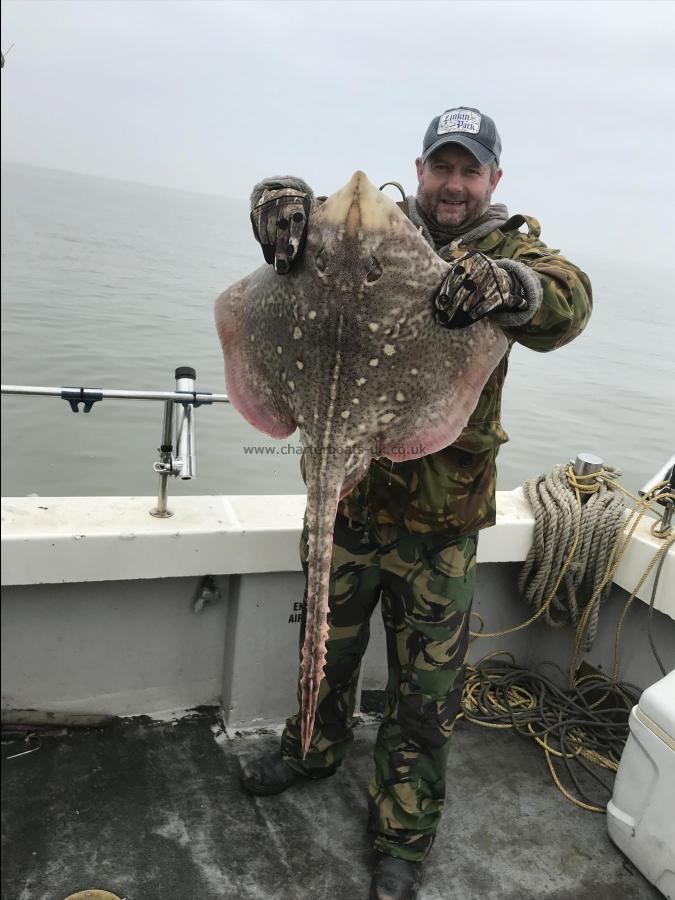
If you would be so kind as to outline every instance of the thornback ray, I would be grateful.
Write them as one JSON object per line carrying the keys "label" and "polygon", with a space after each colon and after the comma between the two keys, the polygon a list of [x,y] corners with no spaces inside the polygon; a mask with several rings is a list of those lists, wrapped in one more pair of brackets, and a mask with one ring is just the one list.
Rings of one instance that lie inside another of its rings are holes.
{"label": "thornback ray", "polygon": [[286,438],[298,428],[305,451],[305,478],[307,486],[308,560],[307,612],[301,675],[301,736],[303,759],[309,750],[325,662],[328,631],[328,598],[334,523],[339,499],[359,484],[373,458],[383,456],[397,462],[422,457],[452,444],[464,429],[485,384],[508,347],[503,331],[486,318],[462,330],[448,330],[434,321],[433,298],[451,266],[439,257],[398,207],[357,171],[346,185],[311,212],[305,251],[286,275],[280,275],[266,264],[226,290],[216,301],[215,318],[224,355],[227,390],[231,402],[250,424],[274,438]]}

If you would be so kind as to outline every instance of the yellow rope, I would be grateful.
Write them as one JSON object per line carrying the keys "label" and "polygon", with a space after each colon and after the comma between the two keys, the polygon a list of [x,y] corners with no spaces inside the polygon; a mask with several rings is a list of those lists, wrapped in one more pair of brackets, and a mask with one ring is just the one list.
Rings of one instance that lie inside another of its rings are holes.
{"label": "yellow rope", "polygon": [[[675,499],[675,494],[668,492],[657,497],[655,492],[664,486],[665,482],[655,486],[649,494],[640,498],[612,478],[605,470],[586,476],[577,476],[570,465],[566,474],[579,508],[582,496],[589,496],[598,491],[603,481],[631,498],[637,506],[630,513],[625,527],[613,546],[604,575],[584,609],[576,630],[573,655],[570,666],[571,687],[579,686],[591,676],[576,677],[575,666],[589,619],[604,589],[612,578],[645,514],[658,502],[664,499]],[[580,808],[594,812],[604,813],[607,809],[578,800],[563,785],[556,771],[553,760],[581,756],[601,767],[616,772],[620,761],[584,746],[585,735],[582,728],[570,732],[570,739],[578,746],[574,754],[566,754],[550,746],[547,740],[535,734],[529,723],[528,729],[536,743],[543,748],[552,779],[563,796]],[[467,674],[462,701],[462,711],[456,718],[463,717],[479,726],[497,729],[511,729],[513,724],[485,722],[470,714],[479,710],[489,714],[490,709],[478,700],[481,684],[481,673],[475,666],[467,666]],[[640,589],[660,560],[675,543],[675,536],[666,532],[664,544],[657,550],[623,608],[616,630],[612,675],[604,679],[615,688],[619,667],[622,628],[628,611]],[[581,519],[579,515],[572,547],[553,586],[539,610],[526,621],[516,626],[497,632],[470,632],[471,639],[500,637],[524,629],[538,619],[550,605],[577,549],[581,528]],[[535,709],[538,702],[534,694],[519,686],[509,688],[506,694],[508,706],[498,700],[489,687],[487,694],[490,708],[501,712],[514,708]],[[505,651],[495,651],[482,658],[481,664],[493,657],[506,655],[514,662],[513,656]],[[607,693],[590,705],[595,708],[607,698]],[[473,614],[484,627],[484,621],[478,613]]]}
{"label": "yellow rope", "polygon": [[[470,632],[470,638],[492,638],[499,637],[519,631],[527,627],[544,614],[550,605],[574,556],[577,548],[582,523],[578,520],[572,547],[565,561],[556,580],[545,601],[533,616],[523,623],[501,631],[489,633],[477,632],[479,633]],[[567,471],[568,479],[571,471],[574,480],[570,483],[574,490],[578,505],[581,506],[581,489],[571,467]],[[593,490],[585,490],[586,493],[593,493]],[[600,488],[598,483],[596,490]],[[584,478],[589,476],[580,476]]]}
{"label": "yellow rope", "polygon": [[[649,495],[640,498],[614,480],[603,470],[591,475],[577,476],[570,464],[566,473],[569,482],[574,491],[578,506],[581,507],[581,495],[592,495],[598,491],[602,481],[615,487],[635,501],[640,512],[627,535],[624,527],[625,537],[620,554],[614,565],[612,564],[620,538],[614,546],[605,575],[602,581],[585,607],[577,629],[577,640],[581,643],[587,622],[592,612],[596,600],[601,594],[620,562],[629,544],[634,532],[645,513],[651,510],[655,504],[663,499],[675,498],[673,494],[669,492],[658,497],[652,495],[667,482],[656,485]],[[541,607],[528,620],[510,628],[495,632],[469,631],[471,641],[480,638],[495,638],[514,633],[527,627],[543,615],[551,604],[566,572],[574,557],[580,536],[581,523],[579,518],[572,547],[554,584]],[[478,618],[484,623],[478,613],[471,613]],[[574,662],[578,653],[575,644]],[[636,591],[642,586],[644,577],[636,589]],[[594,478],[595,484],[585,483]],[[636,511],[630,513],[629,519]]]}
{"label": "yellow rope", "polygon": [[606,809],[592,804],[588,804],[574,797],[564,786],[560,780],[550,758],[550,752],[545,749],[545,755],[547,764],[552,777],[560,792],[571,802],[577,806],[588,811],[601,813],[605,813]]}
{"label": "yellow rope", "polygon": [[643,584],[649,576],[656,565],[675,543],[675,535],[673,535],[659,548],[652,558],[642,577],[625,604],[617,626],[615,641],[614,661],[612,673],[612,679],[616,680],[618,674],[620,653],[621,633],[626,615],[635,598]]}
{"label": "yellow rope", "polygon": [[[623,539],[619,536],[612,550],[604,576],[586,605],[580,617],[576,632],[573,655],[570,664],[570,683],[574,683],[574,675],[576,664],[584,637],[587,623],[597,604],[602,592],[613,576],[624,555],[637,528],[644,515],[662,498],[653,497],[635,498],[638,505],[636,509],[631,511],[628,521],[635,516],[634,521],[624,528]],[[674,536],[666,540],[663,546],[659,548],[645,571],[629,599],[620,620],[615,643],[614,676],[618,670],[619,636],[623,621],[630,605],[660,557],[666,553],[675,540]],[[664,498],[673,494],[666,494]]]}
{"label": "yellow rope", "polygon": [[[605,808],[583,802],[572,795],[563,785],[555,769],[553,758],[572,758],[582,756],[600,767],[616,772],[618,768],[618,761],[583,746],[584,736],[583,728],[576,729],[570,736],[578,746],[574,754],[566,754],[551,746],[547,740],[535,734],[532,726],[529,722],[527,727],[533,739],[544,751],[548,767],[554,782],[562,794],[571,802],[579,807],[589,811],[604,813]],[[481,686],[480,672],[472,666],[468,666],[469,675],[466,681],[462,703],[463,709],[456,719],[463,717],[467,720],[483,727],[495,729],[513,729],[513,724],[486,722],[474,717],[470,712],[482,709],[485,713],[490,712],[485,704],[479,703],[476,696]],[[519,686],[510,688],[506,694],[511,708],[516,707],[535,709],[537,705],[537,700],[534,694]],[[508,708],[490,692],[489,699],[492,709],[507,713]]]}

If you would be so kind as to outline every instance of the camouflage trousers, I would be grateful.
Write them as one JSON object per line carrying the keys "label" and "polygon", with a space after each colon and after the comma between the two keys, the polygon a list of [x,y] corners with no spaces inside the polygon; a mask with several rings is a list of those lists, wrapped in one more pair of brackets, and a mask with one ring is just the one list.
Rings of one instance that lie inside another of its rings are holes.
{"label": "camouflage trousers", "polygon": [[[306,761],[301,761],[299,713],[288,719],[282,739],[282,756],[291,767],[306,774],[336,767],[344,760],[353,736],[351,727],[361,660],[369,640],[369,621],[380,597],[387,644],[388,672],[385,711],[375,746],[375,774],[369,786],[369,827],[375,850],[413,861],[424,859],[430,851],[445,801],[447,758],[451,733],[460,705],[474,585],[477,534],[455,538],[437,534],[416,534],[392,525],[362,525],[337,516],[331,565],[329,631],[325,677],[321,684],[315,727]],[[307,532],[301,538],[301,556],[306,574]],[[304,619],[299,638],[304,639]]]}

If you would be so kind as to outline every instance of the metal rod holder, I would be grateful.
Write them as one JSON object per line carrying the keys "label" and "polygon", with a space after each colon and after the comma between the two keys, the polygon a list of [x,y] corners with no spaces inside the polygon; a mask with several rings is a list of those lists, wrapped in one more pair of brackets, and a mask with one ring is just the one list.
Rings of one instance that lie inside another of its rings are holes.
{"label": "metal rod holder", "polygon": [[[176,458],[174,462],[179,477],[183,480],[189,480],[196,476],[195,437],[195,415],[194,405],[189,403],[178,403],[175,413],[175,436]],[[179,367],[175,372],[177,392],[195,393],[196,371],[190,367]]]}
{"label": "metal rod holder", "polygon": [[663,507],[664,511],[659,522],[653,526],[652,531],[655,537],[665,538],[671,533],[673,515],[675,511],[675,502],[671,496],[665,496],[675,494],[675,455],[673,455],[638,492],[641,497],[653,494],[657,503]]}
{"label": "metal rod holder", "polygon": [[162,439],[162,443],[159,449],[160,455],[160,460],[154,464],[153,468],[159,475],[159,485],[157,506],[150,510],[150,514],[156,517],[163,518],[169,517],[174,514],[167,508],[168,482],[169,475],[172,474],[173,452],[172,437],[174,409],[174,400],[165,401]]}
{"label": "metal rod holder", "polygon": [[[152,466],[159,475],[159,485],[157,506],[149,511],[154,517],[165,518],[174,515],[168,508],[168,480],[170,476],[179,477],[186,481],[196,476],[194,400],[165,400],[162,440],[159,450],[161,458]],[[187,397],[196,398],[195,386],[196,376],[195,368],[182,366],[175,369],[176,392]]]}
{"label": "metal rod holder", "polygon": [[163,518],[173,515],[167,506],[169,476],[179,477],[185,481],[196,477],[195,420],[195,410],[198,406],[216,403],[230,403],[227,395],[195,391],[196,372],[192,367],[182,366],[175,369],[176,391],[145,391],[115,390],[80,387],[61,387],[18,385],[0,385],[2,395],[35,396],[55,397],[66,400],[74,413],[78,413],[81,405],[85,413],[89,413],[95,403],[106,399],[160,401],[164,402],[164,415],[160,459],[153,464],[154,471],[159,475],[158,504],[149,512],[152,516]]}
{"label": "metal rod holder", "polygon": [[639,495],[643,496],[652,492],[654,488],[660,485],[657,495],[670,491],[675,490],[675,454],[639,489]]}

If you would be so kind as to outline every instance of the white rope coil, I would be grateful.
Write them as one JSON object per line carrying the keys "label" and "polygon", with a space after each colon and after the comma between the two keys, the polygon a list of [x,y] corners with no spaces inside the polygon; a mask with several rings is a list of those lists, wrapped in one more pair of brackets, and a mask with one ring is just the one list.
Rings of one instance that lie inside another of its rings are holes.
{"label": "white rope coil", "polygon": [[[533,543],[520,575],[518,587],[528,604],[538,610],[543,606],[560,577],[562,568],[572,550],[578,531],[578,539],[574,554],[542,618],[548,624],[557,628],[570,623],[576,628],[587,604],[602,583],[616,542],[623,530],[626,507],[622,493],[604,480],[592,476],[592,488],[581,487],[582,503],[578,499],[579,481],[571,485],[567,465],[556,465],[551,472],[526,481],[523,490],[536,518]],[[590,649],[596,637],[600,607],[608,597],[612,584],[610,579],[601,591],[587,623],[581,648],[584,652]],[[601,474],[613,476],[621,474],[608,466]]]}

